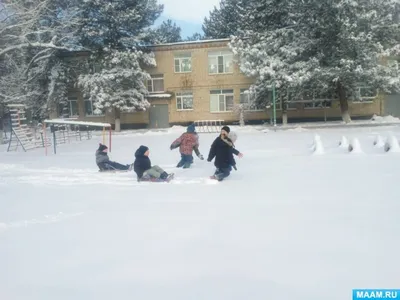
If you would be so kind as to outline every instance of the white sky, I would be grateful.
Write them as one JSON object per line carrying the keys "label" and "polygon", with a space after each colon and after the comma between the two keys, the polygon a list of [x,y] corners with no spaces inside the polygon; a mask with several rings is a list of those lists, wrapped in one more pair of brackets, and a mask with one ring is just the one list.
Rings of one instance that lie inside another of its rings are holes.
{"label": "white sky", "polygon": [[203,23],[204,17],[208,16],[210,11],[216,6],[218,7],[220,0],[159,0],[159,3],[164,4],[164,10],[163,14],[168,17],[176,20],[180,20],[189,22],[194,23]]}

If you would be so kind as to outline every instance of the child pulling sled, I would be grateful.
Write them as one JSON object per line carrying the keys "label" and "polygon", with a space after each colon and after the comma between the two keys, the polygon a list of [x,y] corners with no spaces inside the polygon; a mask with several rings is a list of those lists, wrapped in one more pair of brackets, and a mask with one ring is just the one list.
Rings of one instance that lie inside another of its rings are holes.
{"label": "child pulling sled", "polygon": [[199,140],[198,135],[195,131],[195,126],[196,125],[192,124],[187,127],[187,131],[188,132],[184,133],[171,144],[170,149],[172,150],[179,147],[179,150],[181,155],[181,159],[177,165],[178,168],[182,167],[185,168],[189,168],[193,162],[193,150],[194,150],[199,159],[203,160],[205,158],[201,154],[199,150]]}

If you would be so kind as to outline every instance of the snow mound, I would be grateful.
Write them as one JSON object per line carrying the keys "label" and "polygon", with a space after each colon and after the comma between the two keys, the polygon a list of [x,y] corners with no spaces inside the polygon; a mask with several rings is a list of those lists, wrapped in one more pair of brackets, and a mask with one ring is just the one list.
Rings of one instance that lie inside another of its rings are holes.
{"label": "snow mound", "polygon": [[311,148],[314,154],[318,155],[323,154],[324,154],[324,148],[321,139],[319,135],[315,135],[313,144]]}
{"label": "snow mound", "polygon": [[309,130],[300,126],[297,127],[292,129],[289,129],[286,131],[291,132],[305,132]]}
{"label": "snow mound", "polygon": [[384,145],[384,151],[387,152],[396,152],[396,153],[400,152],[399,142],[395,136],[390,136],[387,140],[385,144]]}
{"label": "snow mound", "polygon": [[348,151],[351,153],[361,153],[363,152],[361,148],[360,142],[359,142],[358,138],[354,138],[350,143],[348,147]]}
{"label": "snow mound", "polygon": [[374,114],[372,118],[371,117],[371,121],[373,121],[381,123],[400,123],[400,119],[396,117],[390,116],[392,115],[384,116],[379,116]]}
{"label": "snow mound", "polygon": [[167,130],[169,134],[170,133],[181,133],[185,132],[187,127],[175,125],[173,126]]}
{"label": "snow mound", "polygon": [[349,143],[347,138],[344,136],[342,136],[341,141],[339,143],[339,147],[343,148],[347,148],[349,147]]}
{"label": "snow mound", "polygon": [[373,144],[375,147],[379,147],[379,148],[384,146],[385,144],[384,140],[383,140],[382,136],[379,135],[378,134],[374,140]]}
{"label": "snow mound", "polygon": [[232,132],[232,130],[233,130],[237,132],[245,133],[246,132],[250,133],[255,132],[260,132],[261,128],[263,128],[263,126],[256,126],[246,125],[248,126],[229,126]]}

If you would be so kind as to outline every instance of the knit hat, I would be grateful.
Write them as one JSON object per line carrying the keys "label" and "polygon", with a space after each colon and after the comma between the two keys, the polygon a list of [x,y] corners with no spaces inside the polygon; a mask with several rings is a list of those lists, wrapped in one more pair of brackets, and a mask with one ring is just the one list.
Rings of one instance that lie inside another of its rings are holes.
{"label": "knit hat", "polygon": [[189,125],[187,128],[187,132],[191,133],[195,132],[195,125],[193,124]]}
{"label": "knit hat", "polygon": [[100,151],[104,151],[105,149],[109,149],[108,148],[106,145],[99,143],[99,146],[98,150]]}
{"label": "knit hat", "polygon": [[144,155],[144,153],[148,150],[150,149],[146,146],[142,145],[137,149],[137,150],[135,154],[136,155]]}
{"label": "knit hat", "polygon": [[223,130],[227,132],[229,135],[230,129],[228,126],[223,126],[221,130]]}

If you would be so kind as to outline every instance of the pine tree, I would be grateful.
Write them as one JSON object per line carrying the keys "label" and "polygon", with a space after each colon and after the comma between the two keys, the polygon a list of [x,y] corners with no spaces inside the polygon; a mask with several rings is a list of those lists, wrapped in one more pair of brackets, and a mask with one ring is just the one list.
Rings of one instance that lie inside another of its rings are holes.
{"label": "pine tree", "polygon": [[81,3],[81,10],[82,26],[79,31],[79,35],[82,45],[89,49],[93,54],[91,58],[95,63],[102,66],[94,72],[80,75],[77,83],[82,89],[84,94],[90,97],[96,107],[95,114],[109,110],[113,110],[115,119],[115,130],[120,131],[120,113],[147,109],[150,105],[145,98],[147,91],[143,81],[150,77],[142,67],[155,66],[154,54],[144,51],[145,46],[156,42],[154,32],[150,27],[162,12],[164,6],[157,4],[157,0],[122,0],[118,1],[106,0],[86,0]]}
{"label": "pine tree", "polygon": [[206,39],[217,39],[228,38],[232,35],[238,34],[238,32],[247,28],[248,20],[245,18],[248,17],[246,13],[253,5],[257,1],[251,0],[221,0],[218,8],[214,7],[210,14],[208,18],[206,17],[202,26]]}
{"label": "pine tree", "polygon": [[249,76],[256,76],[257,80],[252,89],[258,93],[258,99],[262,102],[267,102],[268,87],[274,84],[278,87],[284,100],[288,100],[288,90],[294,91],[295,97],[302,99],[305,93],[314,93],[314,98],[327,99],[338,98],[340,104],[343,120],[349,123],[348,100],[354,98],[361,83],[372,90],[379,89],[386,92],[399,90],[399,73],[397,63],[383,64],[381,57],[396,50],[399,43],[398,5],[395,0],[369,0],[347,1],[318,0],[290,1],[264,0],[259,2],[255,10],[247,12],[254,28],[245,35],[233,37],[231,45],[233,51],[238,55],[241,70]]}
{"label": "pine tree", "polygon": [[155,33],[156,35],[156,43],[173,43],[182,41],[181,34],[181,28],[174,23],[173,24],[172,20],[169,19],[165,21],[156,29]]}

